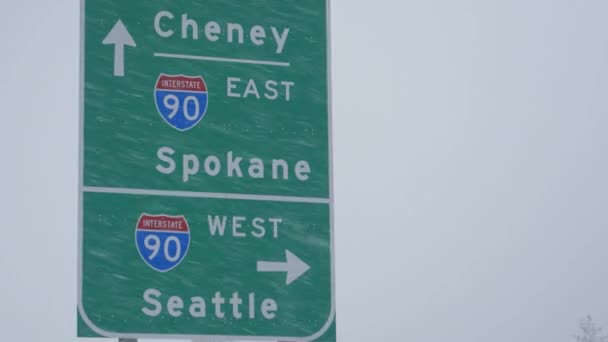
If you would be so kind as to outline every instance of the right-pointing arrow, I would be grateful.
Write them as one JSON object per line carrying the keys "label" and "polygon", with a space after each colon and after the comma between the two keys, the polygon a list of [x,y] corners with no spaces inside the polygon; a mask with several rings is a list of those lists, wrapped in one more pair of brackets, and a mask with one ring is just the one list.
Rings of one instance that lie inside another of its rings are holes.
{"label": "right-pointing arrow", "polygon": [[257,261],[257,272],[286,272],[286,285],[290,284],[296,280],[310,269],[310,266],[308,265],[288,250],[285,250],[286,258],[286,262],[279,262]]}

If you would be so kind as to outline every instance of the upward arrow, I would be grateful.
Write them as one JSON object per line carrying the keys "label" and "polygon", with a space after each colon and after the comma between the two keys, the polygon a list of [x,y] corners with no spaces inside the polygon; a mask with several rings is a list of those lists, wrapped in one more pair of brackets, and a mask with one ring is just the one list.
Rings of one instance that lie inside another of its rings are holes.
{"label": "upward arrow", "polygon": [[257,272],[286,272],[286,285],[290,284],[301,276],[309,270],[310,266],[305,263],[300,259],[288,250],[285,250],[286,258],[286,262],[279,262],[257,261]]}
{"label": "upward arrow", "polygon": [[135,47],[136,44],[132,37],[120,19],[119,19],[102,42],[105,45],[115,45],[114,56],[114,76],[120,77],[124,76],[124,45]]}

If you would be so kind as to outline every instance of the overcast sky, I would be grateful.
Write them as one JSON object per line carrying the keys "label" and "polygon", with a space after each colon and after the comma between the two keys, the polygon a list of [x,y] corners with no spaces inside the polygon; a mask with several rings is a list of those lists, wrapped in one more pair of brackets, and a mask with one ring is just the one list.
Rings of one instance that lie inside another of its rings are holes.
{"label": "overcast sky", "polygon": [[[608,324],[608,248],[608,25],[606,0],[375,0],[336,0],[332,2],[332,51],[338,340],[343,341],[572,342],[580,318],[590,313],[599,324]],[[3,341],[76,341],[77,245],[79,1],[4,0],[0,18],[0,99],[2,103],[0,185],[0,215],[3,229],[0,252],[0,324]]]}

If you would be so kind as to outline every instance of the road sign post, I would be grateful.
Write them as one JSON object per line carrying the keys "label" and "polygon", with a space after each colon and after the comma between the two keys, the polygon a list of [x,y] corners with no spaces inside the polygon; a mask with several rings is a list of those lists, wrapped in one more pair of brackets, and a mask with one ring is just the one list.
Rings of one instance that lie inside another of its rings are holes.
{"label": "road sign post", "polygon": [[166,1],[82,0],[82,48],[79,242],[79,314],[88,328],[101,336],[127,338],[165,337],[297,341],[335,341],[335,298],[334,294],[328,16],[328,1],[265,0],[255,1]]}

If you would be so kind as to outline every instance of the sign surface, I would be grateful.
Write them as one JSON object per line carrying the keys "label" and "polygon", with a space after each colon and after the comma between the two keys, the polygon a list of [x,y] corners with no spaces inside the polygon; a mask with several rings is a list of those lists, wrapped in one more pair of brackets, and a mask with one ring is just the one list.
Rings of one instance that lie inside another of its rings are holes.
{"label": "sign surface", "polygon": [[231,339],[297,341],[335,341],[335,306],[334,302],[328,18],[328,0],[188,1],[168,1],[83,0],[82,29],[79,254],[79,314],[84,324],[96,334],[111,337],[163,337],[194,338],[208,336]]}

